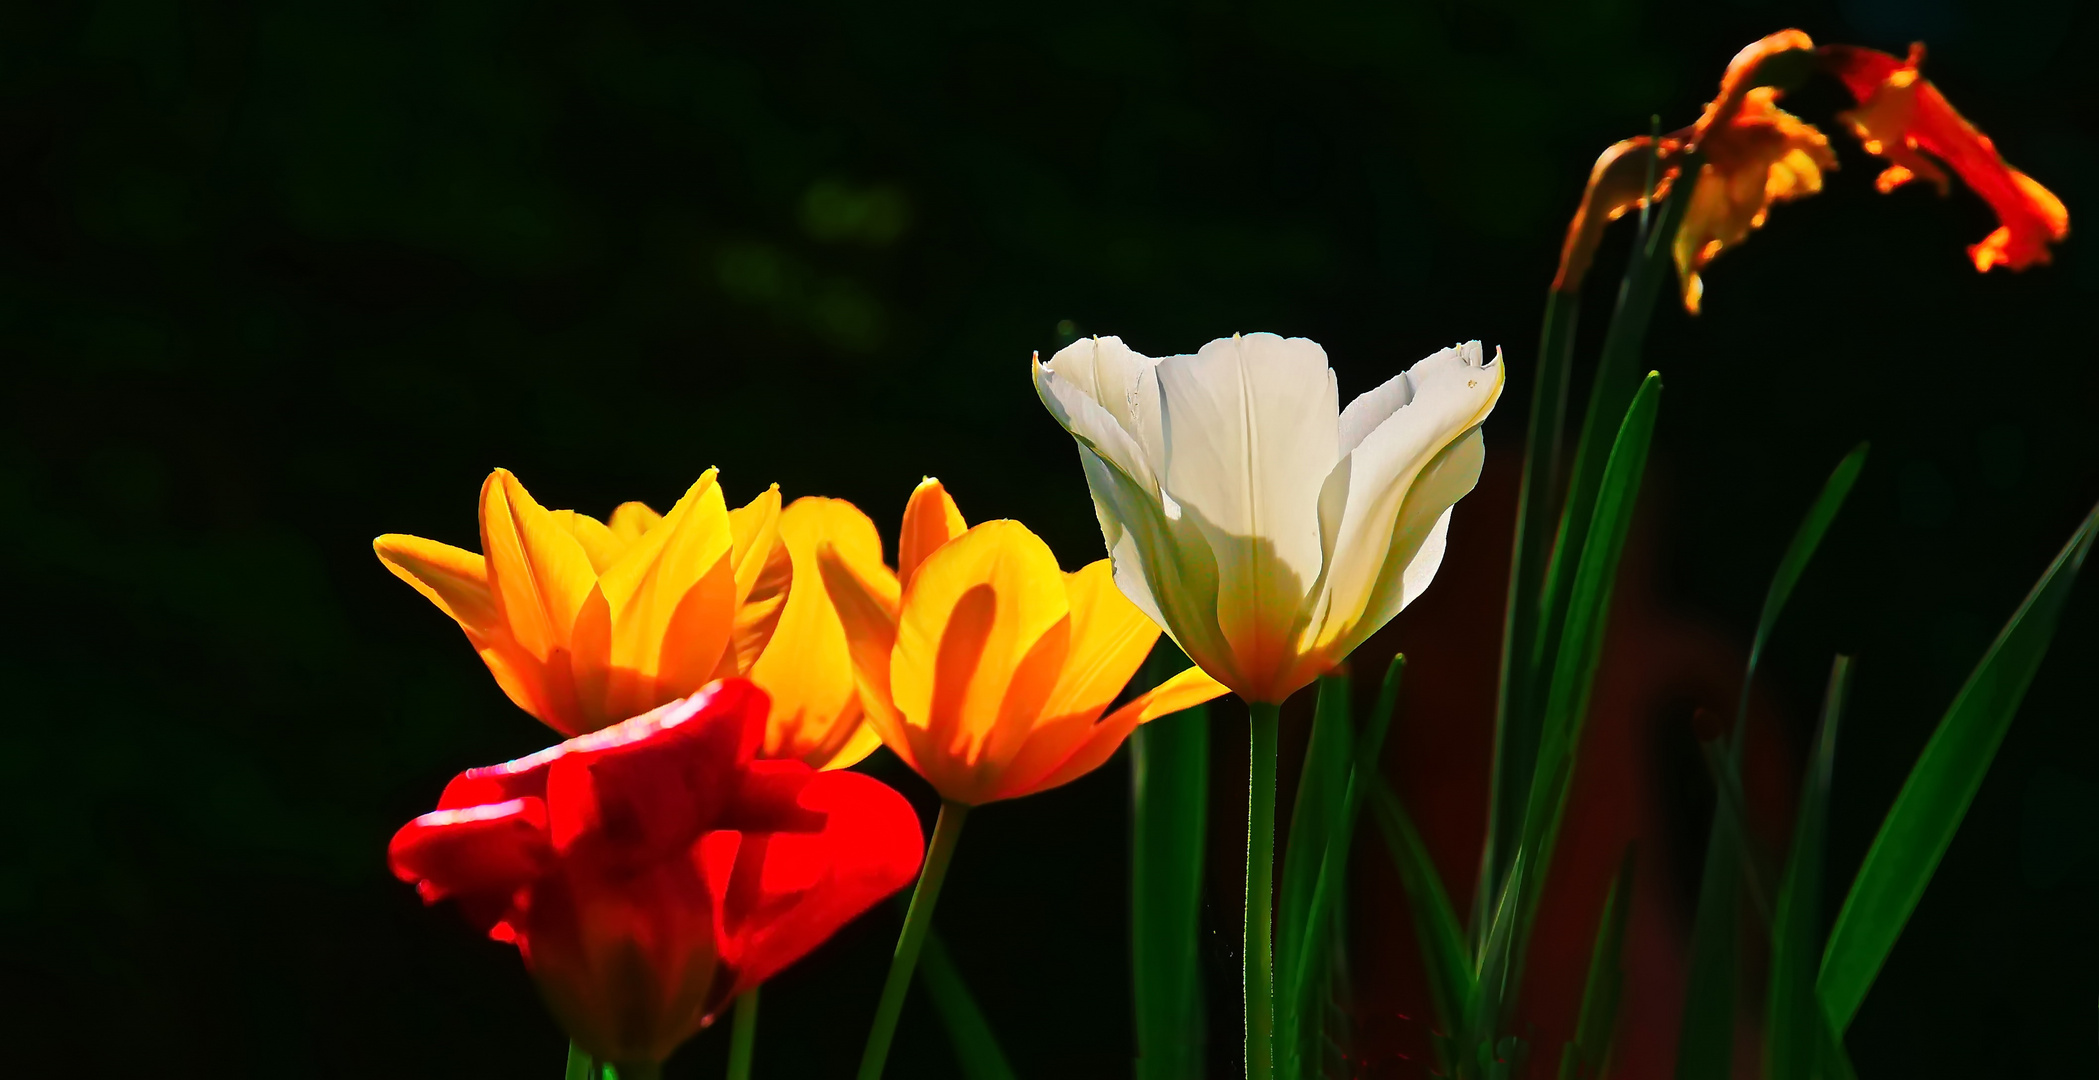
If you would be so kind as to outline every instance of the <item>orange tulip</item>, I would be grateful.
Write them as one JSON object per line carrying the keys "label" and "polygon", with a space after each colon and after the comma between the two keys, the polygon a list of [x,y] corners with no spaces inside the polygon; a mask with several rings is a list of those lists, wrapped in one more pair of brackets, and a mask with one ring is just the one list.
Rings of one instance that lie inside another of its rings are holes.
{"label": "orange tulip", "polygon": [[2052,192],[2006,162],[1989,138],[1964,119],[1929,80],[1920,77],[1925,47],[1916,42],[1904,61],[1876,50],[1845,46],[1826,46],[1818,52],[1826,67],[1843,81],[1860,107],[1839,115],[1870,152],[1891,162],[1875,183],[1884,194],[1919,176],[1932,182],[1943,196],[1950,189],[1947,175],[1923,154],[1930,154],[1946,164],[1995,211],[2001,225],[1968,251],[1979,272],[2000,264],[2015,270],[2051,261],[2049,244],[2068,237],[2068,210]]}
{"label": "orange tulip", "polygon": [[1678,180],[1687,154],[1704,156],[1672,248],[1686,309],[1696,314],[1703,294],[1702,271],[1713,259],[1763,225],[1773,204],[1814,194],[1822,188],[1822,175],[1838,164],[1820,130],[1776,106],[1783,87],[1817,65],[1843,80],[1861,107],[1839,116],[1870,151],[1892,162],[1877,183],[1884,192],[1920,175],[1946,190],[1946,175],[1918,150],[1939,157],[1984,198],[1998,214],[2001,227],[1969,251],[1979,271],[2001,264],[2016,268],[2048,260],[2048,245],[2068,235],[2067,209],[2046,188],[2004,162],[1990,140],[1966,122],[1918,71],[1923,49],[1915,45],[1907,63],[1873,50],[1838,45],[1816,49],[1807,34],[1787,29],[1753,43],[1731,61],[1717,95],[1694,125],[1656,139],[1644,136],[1619,142],[1600,155],[1567,233],[1554,290],[1578,290],[1607,223],[1666,194]]}
{"label": "orange tulip", "polygon": [[1192,667],[1102,717],[1155,644],[1160,629],[1115,587],[1108,559],[1065,574],[1046,545],[1020,523],[1001,520],[969,527],[939,482],[928,479],[913,493],[905,513],[896,575],[830,547],[823,554],[823,574],[846,629],[869,725],[889,748],[930,782],[947,802],[971,806],[1028,795],[1072,781],[1101,765],[1138,724],[1217,697],[1226,687]]}
{"label": "orange tulip", "polygon": [[388,568],[457,621],[507,694],[520,707],[568,737],[588,733],[686,696],[718,677],[748,676],[773,698],[761,755],[833,769],[859,761],[880,741],[864,728],[843,627],[821,584],[815,560],[821,547],[849,564],[881,564],[881,543],[871,522],[848,502],[804,497],[782,511],[777,485],[738,510],[727,509],[713,469],[702,476],[666,515],[637,502],[625,503],[605,523],[574,511],[545,509],[508,470],[497,469],[484,483],[480,497],[481,554],[413,536],[389,534],[375,540],[375,551]]}

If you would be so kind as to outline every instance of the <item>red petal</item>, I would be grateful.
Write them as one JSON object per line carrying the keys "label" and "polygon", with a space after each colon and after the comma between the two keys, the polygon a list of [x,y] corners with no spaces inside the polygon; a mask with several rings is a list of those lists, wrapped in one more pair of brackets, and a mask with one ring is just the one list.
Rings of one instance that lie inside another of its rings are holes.
{"label": "red petal", "polygon": [[423,898],[432,903],[449,896],[465,894],[507,894],[539,877],[550,864],[554,853],[548,837],[546,808],[540,799],[528,798],[462,809],[441,810],[418,817],[398,831],[389,845],[389,862],[399,879],[416,883]]}
{"label": "red petal", "polygon": [[870,777],[845,771],[816,773],[802,790],[798,802],[803,810],[825,816],[821,831],[806,833],[782,832],[769,835],[753,888],[748,878],[753,869],[739,858],[729,891],[743,917],[733,928],[723,951],[737,966],[736,992],[755,986],[816,947],[852,919],[913,881],[923,857],[924,843],[916,814],[901,795]]}

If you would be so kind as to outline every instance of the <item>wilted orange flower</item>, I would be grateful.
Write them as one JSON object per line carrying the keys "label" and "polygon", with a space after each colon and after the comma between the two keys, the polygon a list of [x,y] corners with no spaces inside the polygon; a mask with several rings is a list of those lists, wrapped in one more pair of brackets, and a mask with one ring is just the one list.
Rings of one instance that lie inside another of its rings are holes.
{"label": "wilted orange flower", "polygon": [[1994,209],[2001,226],[1968,250],[1979,272],[2001,264],[2015,270],[2051,261],[2049,244],[2068,237],[2067,208],[2052,192],[2003,160],[1991,140],[1963,118],[1920,71],[1925,51],[1922,43],[1914,43],[1905,61],[1873,49],[1828,45],[1817,53],[1826,68],[1842,80],[1860,107],[1840,115],[1869,152],[1887,159],[1891,165],[1877,178],[1876,185],[1884,194],[1917,177],[1931,181],[1944,196],[1950,187],[1947,176],[1924,153],[1941,160]]}
{"label": "wilted orange flower", "polygon": [[1883,192],[1921,175],[1946,190],[1946,177],[1920,150],[1944,160],[1997,211],[2002,226],[1969,251],[1980,271],[2001,263],[2015,268],[2048,260],[2047,244],[2067,236],[2067,211],[2046,188],[2006,164],[1988,139],[1959,116],[1931,84],[1917,75],[1923,48],[1915,46],[1907,63],[1873,50],[1834,45],[1817,50],[1806,33],[1786,29],[1743,48],[1730,63],[1717,95],[1694,125],[1656,139],[1644,136],[1615,143],[1599,157],[1568,231],[1554,290],[1578,290],[1607,222],[1669,193],[1690,153],[1703,158],[1672,248],[1687,310],[1699,311],[1704,266],[1764,223],[1773,203],[1812,195],[1822,188],[1822,174],[1838,166],[1824,134],[1776,105],[1785,88],[1819,65],[1843,80],[1861,107],[1840,116],[1871,152],[1889,158],[1891,166],[1878,180]]}
{"label": "wilted orange flower", "polygon": [[1652,198],[1662,198],[1679,177],[1686,154],[1699,151],[1704,157],[1673,246],[1686,309],[1697,312],[1703,288],[1700,270],[1726,248],[1739,243],[1766,220],[1771,204],[1819,192],[1823,173],[1838,166],[1825,138],[1817,129],[1775,105],[1782,91],[1771,82],[1788,81],[1803,70],[1813,41],[1801,31],[1787,30],[1766,37],[1741,50],[1729,64],[1717,95],[1694,125],[1654,140],[1646,136],[1623,141],[1606,150],[1594,168],[1580,208],[1570,226],[1554,288],[1568,292],[1580,286],[1606,224],[1648,200],[1647,178],[1651,154],[1656,184]]}
{"label": "wilted orange flower", "polygon": [[497,469],[484,483],[480,497],[481,555],[415,536],[385,534],[373,546],[388,568],[457,621],[513,702],[566,736],[585,734],[687,696],[715,678],[747,675],[773,699],[761,755],[835,769],[859,761],[880,742],[863,724],[846,639],[814,562],[821,547],[850,563],[881,565],[881,541],[866,516],[844,501],[804,497],[783,510],[776,485],[742,508],[729,510],[711,469],[663,516],[638,501],[621,505],[606,523],[571,510],[546,510],[508,470]]}
{"label": "wilted orange flower", "polygon": [[1104,763],[1138,724],[1220,696],[1226,688],[1193,666],[1102,717],[1151,650],[1161,631],[1114,584],[1108,559],[1065,574],[1046,545],[1017,521],[991,521],[970,528],[939,482],[928,479],[913,493],[905,512],[897,573],[827,551],[822,569],[852,643],[867,719],[888,747],[930,782],[947,802],[972,806],[1031,794],[1075,780]]}

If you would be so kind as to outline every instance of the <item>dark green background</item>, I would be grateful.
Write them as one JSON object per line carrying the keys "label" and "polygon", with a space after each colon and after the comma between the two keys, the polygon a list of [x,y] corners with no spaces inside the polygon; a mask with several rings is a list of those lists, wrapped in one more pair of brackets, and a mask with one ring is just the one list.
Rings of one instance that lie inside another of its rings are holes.
{"label": "dark green background", "polygon": [[[1024,361],[1081,333],[1116,333],[1154,355],[1257,328],[1321,340],[1350,396],[1438,346],[1473,336],[1510,350],[1512,388],[1489,427],[1490,454],[1517,453],[1542,294],[1589,161],[1614,138],[1692,119],[1734,49],[1781,26],[1894,51],[1925,36],[1940,87],[2087,225],[2099,211],[2099,94],[2089,73],[2099,10],[2067,0],[1678,5],[1639,1],[1131,6],[116,0],[0,7],[0,354],[6,357],[0,543],[8,575],[0,962],[10,1071],[119,1076],[555,1076],[563,1046],[516,960],[386,874],[384,842],[459,769],[536,749],[550,736],[502,698],[449,622],[382,571],[367,545],[388,530],[472,544],[474,490],[492,465],[515,469],[545,503],[602,513],[628,497],[666,504],[710,464],[743,499],[768,484],[853,498],[888,530],[920,474],[941,475],[972,518],[1021,517],[1075,567],[1100,548],[1070,443],[1033,400]],[[1670,383],[1651,495],[1667,602],[1742,639],[1784,538],[1827,468],[1860,437],[1876,442],[1868,473],[1772,651],[1772,683],[1802,721],[1835,649],[1863,657],[1838,774],[1832,856],[1847,877],[1934,718],[2099,488],[2099,258],[2076,236],[2049,269],[1976,276],[1961,253],[1993,224],[1972,194],[1872,193],[1875,165],[1828,122],[1842,95],[1818,84],[1788,102],[1833,132],[1845,169],[1712,269],[1702,318],[1663,305],[1649,353]],[[1850,1038],[1862,1075],[2091,1076],[2099,982],[2099,732],[2093,707],[2099,595],[2086,585],[1977,805]],[[1027,1077],[1113,1075],[1130,1054],[1123,933],[1125,771],[1120,761],[1067,790],[976,816],[940,920]],[[767,993],[762,1076],[839,1075],[857,1052],[896,918],[870,916]],[[892,1075],[951,1075],[939,1030],[914,1006]],[[724,1038],[709,1033],[672,1064],[671,1076],[716,1075]],[[1616,232],[1591,290],[1593,331],[1623,255]]]}

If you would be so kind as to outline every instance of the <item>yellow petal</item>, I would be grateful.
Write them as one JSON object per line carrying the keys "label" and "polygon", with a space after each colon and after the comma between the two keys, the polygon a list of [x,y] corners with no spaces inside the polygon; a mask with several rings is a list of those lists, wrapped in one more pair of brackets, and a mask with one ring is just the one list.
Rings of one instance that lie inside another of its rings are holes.
{"label": "yellow petal", "polygon": [[609,519],[609,529],[623,545],[632,545],[661,520],[662,516],[645,504],[637,501],[631,501],[618,506]]}
{"label": "yellow petal", "polygon": [[814,763],[820,770],[832,770],[846,768],[859,763],[883,744],[881,736],[872,725],[863,722],[855,726],[843,745],[826,762]]}
{"label": "yellow petal", "polygon": [[571,510],[557,510],[549,512],[557,526],[570,532],[582,547],[595,572],[601,574],[614,563],[626,546],[606,525],[587,515]]}
{"label": "yellow petal", "polygon": [[543,508],[508,470],[496,469],[484,484],[481,497],[481,533],[488,578],[497,609],[520,648],[543,662],[568,646],[575,617],[598,578],[582,545]]}
{"label": "yellow petal", "polygon": [[750,594],[761,575],[769,569],[778,539],[782,499],[775,483],[745,506],[729,511],[727,515],[732,539],[732,557],[735,567],[739,603]]}
{"label": "yellow petal", "polygon": [[728,640],[736,606],[731,530],[714,469],[706,472],[657,526],[647,531],[602,578],[602,590],[610,610],[608,711],[630,716],[697,690],[712,674]]}
{"label": "yellow petal", "polygon": [[526,712],[568,734],[575,734],[573,718],[555,705],[548,694],[540,664],[520,649],[499,616],[487,580],[485,559],[479,554],[414,536],[391,534],[375,539],[374,550],[389,570],[431,601],[461,626],[471,643],[508,697]]}
{"label": "yellow petal", "polygon": [[910,732],[891,696],[891,673],[900,598],[896,579],[887,568],[863,575],[830,544],[819,545],[818,560],[826,593],[840,617],[853,661],[854,674],[866,723],[891,750],[916,770],[917,755]]}
{"label": "yellow petal", "polygon": [[1190,668],[1124,705],[1092,727],[1083,739],[1049,772],[1031,780],[1023,777],[1019,758],[1007,776],[1008,783],[993,795],[999,800],[1043,791],[1073,781],[1105,763],[1136,725],[1204,703],[1230,691],[1199,668]]}
{"label": "yellow petal", "polygon": [[912,494],[904,512],[900,535],[897,575],[901,583],[907,586],[913,574],[929,554],[968,529],[965,521],[954,501],[937,478],[925,477]]}
{"label": "yellow petal", "polygon": [[471,629],[483,629],[501,625],[487,579],[486,560],[481,555],[438,542],[403,534],[385,534],[374,540],[374,550],[385,566],[462,626]]}
{"label": "yellow petal", "polygon": [[1072,617],[1070,650],[1058,683],[1041,710],[1045,717],[1084,715],[1089,721],[1098,717],[1130,681],[1159,637],[1159,627],[1122,594],[1114,582],[1110,561],[1103,559],[1066,576],[1065,581]]}
{"label": "yellow petal", "polygon": [[817,766],[831,759],[859,726],[860,713],[852,657],[843,624],[824,586],[818,552],[826,546],[860,578],[882,574],[882,543],[872,521],[848,501],[808,496],[795,501],[779,518],[779,534],[792,566],[791,584],[771,637],[748,673],[772,698],[771,711],[762,752],[764,757],[801,759]]}
{"label": "yellow petal", "polygon": [[904,594],[890,672],[896,707],[949,762],[921,762],[923,774],[939,787],[944,764],[972,767],[995,728],[1033,722],[1053,685],[1067,642],[1069,607],[1062,574],[1046,544],[1015,521],[993,521],[971,529],[925,558]]}

